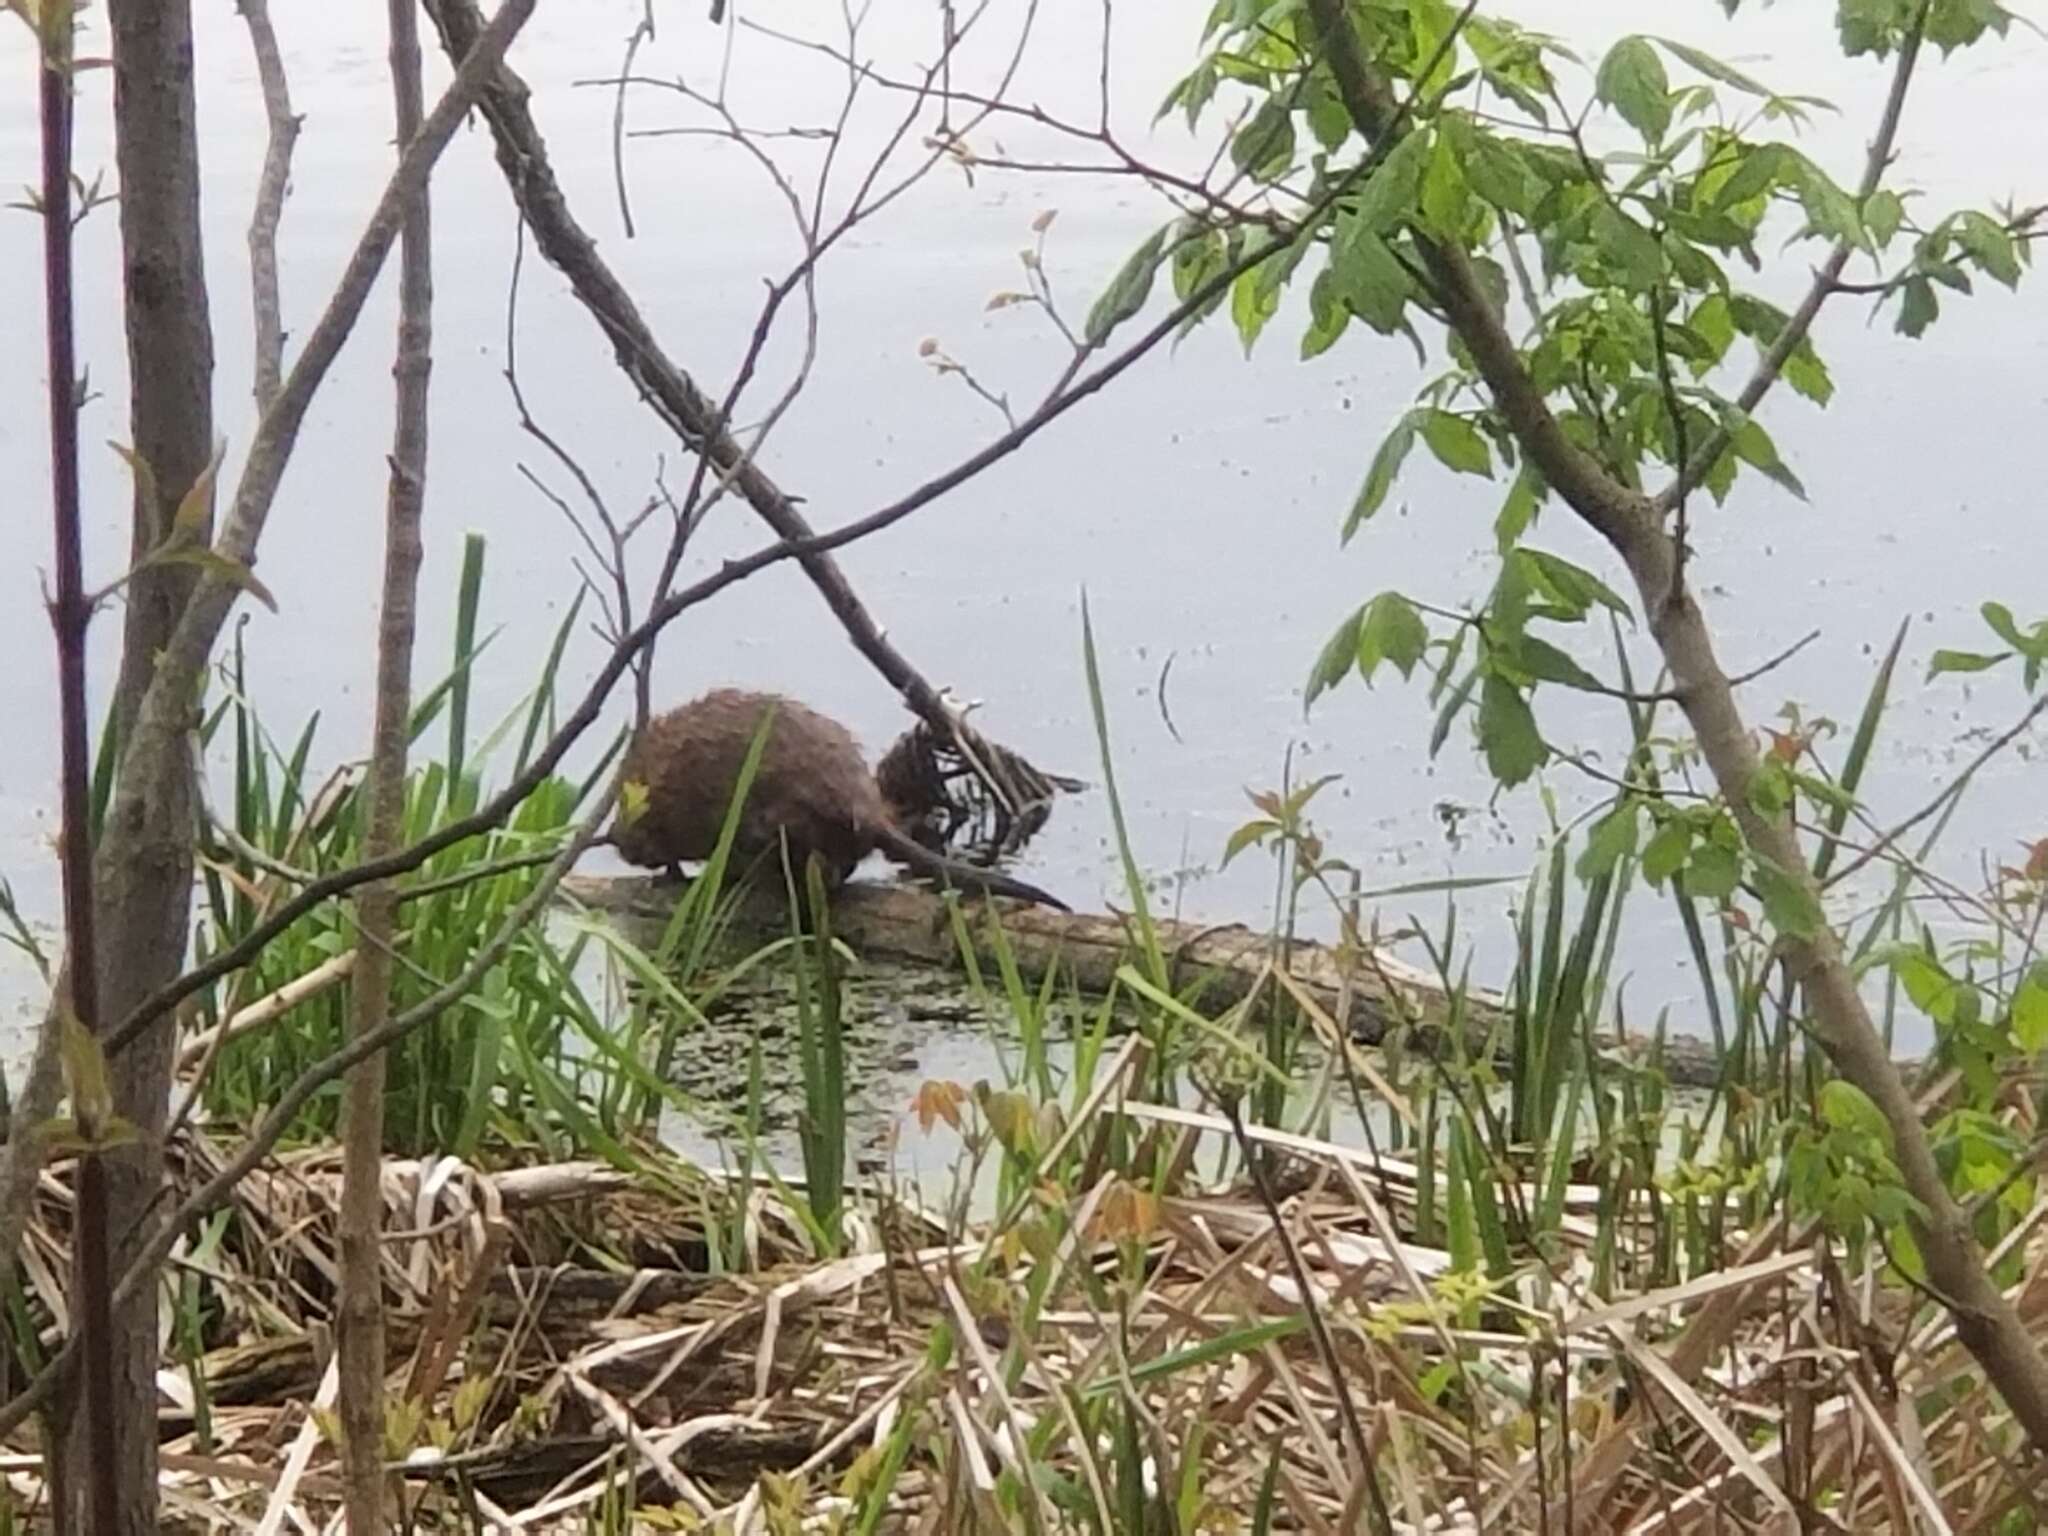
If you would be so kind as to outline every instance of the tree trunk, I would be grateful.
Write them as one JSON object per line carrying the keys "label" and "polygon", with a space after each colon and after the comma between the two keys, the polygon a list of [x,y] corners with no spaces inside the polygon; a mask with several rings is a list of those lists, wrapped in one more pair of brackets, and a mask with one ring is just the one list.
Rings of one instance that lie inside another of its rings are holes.
{"label": "tree trunk", "polygon": [[[212,454],[212,345],[200,226],[198,149],[189,0],[110,0],[110,21],[133,448],[151,471],[137,487],[131,547],[138,555],[160,541],[178,501],[204,470]],[[118,1018],[180,971],[188,947],[194,840],[189,731],[152,763],[132,765],[149,783],[120,836],[118,859],[100,848],[94,875],[99,937],[99,1004],[105,1018]],[[173,1030],[165,1019],[114,1060],[115,1110],[141,1132],[138,1141],[104,1159],[114,1269],[122,1270],[138,1249],[160,1185]],[[157,1529],[157,1316],[155,1288],[148,1288],[116,1315],[111,1339],[118,1463],[92,1472],[118,1482],[123,1532]],[[112,725],[124,745],[150,677],[193,583],[190,567],[171,567],[138,576],[128,590],[123,649]],[[72,1437],[73,1468],[87,1466],[82,1424]],[[89,1479],[71,1478],[74,1498]]]}
{"label": "tree trunk", "polygon": [[[210,462],[213,434],[211,407],[213,351],[201,239],[196,113],[189,0],[113,0],[110,5],[127,347],[130,373],[132,450],[149,466],[154,483],[138,482],[133,509],[131,563],[162,541],[181,497]],[[123,741],[147,686],[156,653],[169,635],[199,573],[190,565],[170,565],[140,573],[127,587],[124,638],[112,717]]]}
{"label": "tree trunk", "polygon": [[[401,239],[399,330],[395,367],[395,425],[388,491],[373,750],[365,792],[364,857],[376,859],[398,848],[402,834],[412,665],[427,449],[432,287],[428,187],[423,182],[407,206]],[[350,1069],[343,1104],[344,1173],[340,1225],[341,1301],[338,1332],[346,1510],[350,1536],[380,1536],[387,1523],[387,1482],[383,1468],[386,1352],[382,1310],[381,1254],[385,1055],[381,1050]],[[396,889],[388,882],[373,882],[358,897],[360,946],[351,999],[351,1033],[359,1038],[381,1029],[389,1018]],[[417,134],[424,113],[415,0],[389,0],[390,52],[398,142],[402,147]]]}

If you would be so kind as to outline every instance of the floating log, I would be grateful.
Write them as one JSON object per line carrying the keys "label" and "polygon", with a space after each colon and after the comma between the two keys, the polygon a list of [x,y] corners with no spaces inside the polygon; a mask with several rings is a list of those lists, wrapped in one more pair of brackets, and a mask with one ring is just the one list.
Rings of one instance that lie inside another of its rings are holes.
{"label": "floating log", "polygon": [[[1176,989],[1199,977],[1205,982],[1200,1004],[1208,1009],[1238,1003],[1283,965],[1291,986],[1364,1045],[1378,1045],[1406,1023],[1437,1039],[1449,1016],[1448,999],[1434,976],[1382,952],[1347,969],[1335,948],[1302,938],[1283,944],[1242,924],[1204,925],[1154,917],[1153,927]],[[1123,914],[1070,913],[999,900],[1004,937],[1021,972],[1035,981],[1055,964],[1083,993],[1102,995],[1138,949],[1136,921]],[[929,889],[900,882],[850,881],[833,901],[834,933],[858,953],[953,969],[962,963],[945,897]],[[572,875],[562,883],[563,896],[592,910],[640,924],[660,923],[672,914],[679,889],[656,877]],[[1663,1041],[1662,1068],[1667,1081],[1677,1087],[1708,1088],[1720,1080],[1719,1059],[1710,1040],[1677,1034]],[[1507,1004],[1499,994],[1472,987],[1462,1005],[1468,1048],[1477,1052],[1499,1041]],[[765,935],[787,931],[788,907],[778,894],[756,891],[739,902],[734,926]],[[1603,1035],[1599,1046],[1625,1061],[1641,1062],[1651,1049],[1648,1037]],[[983,964],[996,962],[980,900],[970,900],[968,928]]]}

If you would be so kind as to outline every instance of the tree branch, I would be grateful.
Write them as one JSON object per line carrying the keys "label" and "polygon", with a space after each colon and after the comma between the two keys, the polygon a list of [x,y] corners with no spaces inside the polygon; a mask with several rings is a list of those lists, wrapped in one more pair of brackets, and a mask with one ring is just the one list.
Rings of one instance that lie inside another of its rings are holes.
{"label": "tree branch", "polygon": [[[632,660],[683,612],[770,565],[838,549],[891,526],[1010,455],[1075,406],[1112,383],[1225,291],[1239,276],[1285,251],[1284,241],[1241,257],[1196,289],[1120,353],[1063,388],[978,451],[887,506],[827,533],[773,543],[725,563],[720,569],[662,598],[610,653],[576,707],[521,773],[475,812],[441,828],[398,853],[326,875],[306,886],[235,943],[141,1001],[110,1034],[107,1049],[116,1053],[178,1002],[247,964],[278,934],[326,901],[367,882],[409,872],[440,851],[498,826],[553,770],[600,713],[608,695]],[[1340,180],[1310,217],[1321,218],[1336,198],[1356,188],[1356,176]]]}
{"label": "tree branch", "polygon": [[292,110],[288,83],[266,0],[236,0],[250,35],[269,127],[267,145],[248,233],[254,325],[254,395],[259,412],[267,411],[281,386],[284,338],[276,248],[276,235],[289,183],[290,166],[302,121]]}
{"label": "tree branch", "polygon": [[[232,566],[250,564],[305,412],[358,316],[400,226],[408,199],[425,180],[493,65],[531,12],[536,0],[506,0],[400,160],[324,312],[259,427],[216,553],[229,563],[202,578],[157,663],[131,739],[124,744],[122,772],[106,820],[104,857],[120,859],[123,849],[144,846],[165,813],[151,802],[164,781],[157,772],[130,770],[131,765],[166,764],[183,754],[195,689],[219,630],[243,588]],[[108,1042],[111,1051],[141,1032],[124,1024]],[[129,1017],[161,1017],[146,998]]]}
{"label": "tree branch", "polygon": [[[819,256],[859,217],[900,192],[899,185],[868,201],[880,160],[855,196],[850,213],[829,236],[814,237],[802,263],[775,286],[740,375],[723,405],[715,404],[665,352],[631,297],[571,212],[527,103],[528,88],[511,69],[499,68],[479,104],[494,134],[499,165],[543,256],[569,279],[573,290],[610,340],[620,366],[679,439],[701,455],[700,465],[732,485],[796,556],[853,642],[912,709],[946,739],[953,739],[957,724],[940,691],[887,639],[790,495],[775,482],[728,429],[732,407],[783,297],[807,280]],[[465,51],[480,18],[475,0],[427,0],[427,9],[452,57]],[[908,129],[908,116],[890,143]]]}
{"label": "tree branch", "polygon": [[[423,179],[406,202],[400,245],[400,288],[394,380],[394,435],[388,475],[372,753],[365,783],[364,853],[375,858],[402,845],[422,520],[427,466],[433,299],[429,186]],[[337,1321],[345,1508],[350,1536],[381,1536],[387,1525],[388,1483],[384,1468],[386,1371],[382,1263],[385,1054],[376,1051],[352,1066],[345,1079],[341,1117],[343,1164],[339,1214],[339,1303]],[[358,961],[349,993],[350,1039],[373,1037],[390,1018],[397,894],[390,882],[371,882],[358,895]],[[388,0],[389,56],[397,143],[408,144],[418,135],[424,110],[416,0]]]}
{"label": "tree branch", "polygon": [[[1734,404],[1742,415],[1751,413],[1776,382],[1788,360],[1804,340],[1856,248],[1843,239],[1834,246],[1815,273],[1806,295],[1759,361],[1756,370],[1737,395]],[[1931,0],[1923,0],[1900,48],[1877,131],[1871,143],[1857,197],[1859,210],[1878,189],[1893,152],[1907,93],[1922,44]],[[1655,497],[1654,506],[1659,517],[1669,514],[1702,481],[1729,444],[1730,430],[1719,422],[1670,483]]]}

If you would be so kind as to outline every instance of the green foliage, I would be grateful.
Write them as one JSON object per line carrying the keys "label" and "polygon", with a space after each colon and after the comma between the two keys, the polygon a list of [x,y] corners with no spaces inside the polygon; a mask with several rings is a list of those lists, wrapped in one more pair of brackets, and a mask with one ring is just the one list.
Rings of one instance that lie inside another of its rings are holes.
{"label": "green foliage", "polygon": [[1085,322],[1085,337],[1090,345],[1100,346],[1116,328],[1140,312],[1150,294],[1168,231],[1163,229],[1153,232],[1127,259],[1105,291],[1091,308]]}
{"label": "green foliage", "polygon": [[[1866,259],[1881,275],[1866,287],[1906,334],[1920,335],[1938,314],[1937,289],[1967,294],[1978,276],[2014,287],[2028,267],[2030,213],[1966,208],[1929,214],[1898,188],[1852,189],[1799,145],[1798,132],[1829,102],[1784,90],[1675,36],[1615,37],[1583,74],[1565,74],[1566,49],[1493,13],[1436,4],[1348,7],[1348,22],[1376,80],[1360,121],[1402,104],[1394,132],[1361,136],[1305,7],[1218,3],[1208,17],[1205,58],[1168,98],[1196,123],[1225,82],[1250,102],[1231,147],[1242,176],[1312,214],[1293,230],[1217,219],[1200,237],[1204,265],[1237,240],[1267,242],[1274,256],[1237,280],[1231,312],[1246,344],[1273,318],[1279,288],[1309,273],[1307,356],[1330,350],[1358,334],[1405,335],[1424,357],[1436,332],[1443,364],[1378,443],[1340,528],[1347,543],[1391,501],[1418,444],[1449,475],[1505,481],[1492,532],[1499,570],[1483,600],[1383,591],[1354,609],[1323,643],[1303,690],[1309,705],[1354,674],[1369,684],[1389,662],[1407,679],[1427,657],[1435,754],[1465,715],[1488,773],[1504,790],[1532,782],[1555,755],[1543,731],[1546,687],[1614,697],[1576,641],[1590,621],[1634,619],[1607,576],[1526,542],[1552,489],[1522,454],[1526,405],[1511,422],[1494,392],[1500,369],[1474,356],[1471,325],[1458,326],[1424,277],[1448,248],[1508,325],[1521,368],[1565,438],[1622,489],[1649,494],[1681,472],[1717,507],[1754,482],[1805,498],[1803,478],[1759,405],[1739,403],[1736,383],[1761,360],[1801,400],[1826,407],[1836,384],[1812,340],[1755,280],[1767,250]],[[1636,876],[1677,903],[1698,965],[1710,963],[1701,907],[1738,943],[1754,920],[1783,936],[1818,937],[1828,923],[1817,893],[1842,843],[1897,653],[1896,642],[1840,773],[1819,767],[1810,733],[1780,735],[1734,806],[1632,790],[1605,811],[1576,856],[1584,881]],[[1944,52],[2003,32],[2010,17],[1992,0],[1843,0],[1836,15],[1846,53],[1890,54],[1924,20],[1926,40]],[[2026,628],[1999,604],[1983,609],[2000,649],[1938,651],[1930,673],[1988,671],[2017,657],[2030,691],[2048,665],[2048,620]],[[1813,870],[1782,867],[1748,848],[1740,827],[1750,817],[1824,829]],[[1631,142],[1617,149],[1578,124],[1603,113]],[[2030,992],[2015,1034],[2036,1039],[2036,1005]]]}
{"label": "green foliage", "polygon": [[1951,672],[1971,673],[1989,670],[2017,656],[2021,661],[2023,684],[2030,694],[2038,688],[2044,667],[2048,665],[2048,617],[2023,629],[2005,604],[1986,601],[1979,610],[1986,624],[2008,649],[1991,653],[1968,652],[1950,649],[1937,650],[1931,659],[1928,678]]}
{"label": "green foliage", "polygon": [[1913,1252],[1907,1218],[1924,1218],[1926,1210],[1905,1191],[1893,1157],[1888,1125],[1880,1111],[1861,1091],[1837,1079],[1823,1085],[1817,1122],[1790,1124],[1786,1159],[1788,1190],[1796,1208],[1820,1215],[1850,1246],[1852,1256],[1860,1259],[1863,1245],[1874,1235],[1884,1239],[1889,1253]]}
{"label": "green foliage", "polygon": [[[591,1011],[575,979],[585,940],[562,947],[543,925],[523,929],[470,996],[390,1050],[386,1122],[388,1148],[400,1153],[434,1149],[468,1156],[489,1139],[519,1143],[556,1138],[562,1124],[558,1090],[595,1093],[592,1062],[578,1057],[572,1020]],[[395,1014],[423,1001],[501,929],[541,875],[534,858],[558,847],[597,780],[547,779],[496,832],[443,849],[401,886],[399,963],[391,986]],[[225,678],[226,695],[208,715],[203,738],[229,737],[234,769],[222,815],[241,844],[276,862],[315,875],[357,864],[362,846],[361,801],[354,781],[339,776],[321,787],[309,777],[320,717],[311,717],[287,750],[271,739],[248,700],[246,659],[238,637]],[[226,1042],[204,1083],[202,1105],[210,1114],[249,1119],[312,1064],[340,1047],[347,1027],[346,984],[317,991],[275,1022]],[[206,995],[195,1023],[208,1028],[343,954],[355,941],[348,908],[330,904],[289,928],[227,987]],[[205,862],[197,949],[201,958],[234,944],[276,900],[277,878],[226,850]],[[480,747],[464,732],[451,739],[452,755],[473,765],[458,776],[439,763],[417,768],[408,777],[402,836],[408,844],[473,811],[484,795],[474,764],[520,720],[516,713]],[[480,649],[474,634],[483,547],[477,542],[464,563],[455,672],[414,711],[416,739],[444,709],[466,708],[466,686],[457,685]],[[335,1134],[339,1092],[315,1096],[292,1133],[306,1139]],[[551,662],[525,709],[529,718],[545,712],[555,679]]]}
{"label": "green foliage", "polygon": [[1309,703],[1355,669],[1368,685],[1382,663],[1391,664],[1405,679],[1411,677],[1429,645],[1428,629],[1412,603],[1396,591],[1379,594],[1340,625],[1318,658],[1305,690],[1305,703]]}
{"label": "green foliage", "polygon": [[1669,81],[1656,49],[1643,37],[1628,37],[1616,43],[1601,63],[1596,80],[1596,92],[1600,101],[1613,108],[1652,145],[1661,140],[1671,124],[1673,111]]}

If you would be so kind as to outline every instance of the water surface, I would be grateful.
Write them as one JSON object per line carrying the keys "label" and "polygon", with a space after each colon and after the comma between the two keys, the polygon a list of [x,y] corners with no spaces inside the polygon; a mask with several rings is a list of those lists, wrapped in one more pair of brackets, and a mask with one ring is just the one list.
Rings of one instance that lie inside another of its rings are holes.
{"label": "water surface", "polygon": [[[986,728],[1047,766],[1101,779],[1083,682],[1079,614],[1084,590],[1094,618],[1119,778],[1139,862],[1188,917],[1259,921],[1271,904],[1272,870],[1252,859],[1214,868],[1252,788],[1294,772],[1344,775],[1316,806],[1331,841],[1374,883],[1526,870],[1545,816],[1533,786],[1494,802],[1462,728],[1434,762],[1419,688],[1345,685],[1303,718],[1301,683],[1326,634],[1353,604],[1391,586],[1455,607],[1484,593],[1498,487],[1417,467],[1378,522],[1343,549],[1336,530],[1380,437],[1420,381],[1411,353],[1357,333],[1314,363],[1296,361],[1299,313],[1288,311],[1249,360],[1223,324],[1156,355],[1012,456],[882,537],[844,552],[847,574],[908,657],[985,708]],[[1787,700],[1846,721],[1898,622],[1913,619],[1903,687],[1870,788],[1881,820],[1914,807],[2022,707],[2014,678],[1916,683],[1932,648],[1982,645],[1975,605],[1990,596],[2037,614],[2044,563],[2037,450],[2048,394],[2048,306],[1991,287],[1911,344],[1848,298],[1827,310],[1818,335],[1840,388],[1825,412],[1780,390],[1766,419],[1811,492],[1804,504],[1748,476],[1725,509],[1699,511],[1697,569],[1730,670],[1747,668],[1816,628],[1820,638],[1743,697],[1759,722]],[[1133,180],[984,171],[936,173],[846,240],[821,267],[817,361],[763,460],[825,528],[890,502],[1001,430],[992,408],[918,355],[928,337],[1022,407],[1062,366],[1063,343],[1030,309],[987,309],[991,293],[1017,287],[1034,217],[1055,208],[1047,270],[1077,315],[1162,211]],[[518,702],[578,585],[579,542],[519,468],[572,488],[517,427],[502,377],[515,219],[480,123],[452,146],[436,184],[436,347],[421,682],[447,657],[461,531],[490,536],[487,622],[502,626],[482,682],[481,719]],[[515,52],[573,204],[677,360],[719,389],[745,349],[763,288],[800,250],[779,193],[735,146],[700,136],[631,139],[626,158],[637,236],[625,238],[613,186],[610,91],[575,83],[615,73],[639,0],[546,0]],[[310,415],[265,541],[261,571],[283,610],[246,615],[257,697],[280,735],[318,707],[327,762],[367,750],[395,285],[386,278]],[[0,868],[39,923],[54,919],[55,702],[37,585],[49,563],[35,221],[0,220],[0,274],[13,298],[0,321],[0,464],[17,493],[0,571],[0,709],[13,726],[0,756]],[[281,242],[287,327],[305,334],[392,159],[379,11],[278,3],[275,18],[304,127]],[[727,681],[782,689],[832,710],[878,752],[907,719],[792,566],[729,592],[671,629],[658,666],[664,700]],[[2041,199],[2048,121],[2037,105],[2048,45],[2019,34],[2006,46],[1928,63],[1912,99],[1897,169],[1927,209]],[[685,468],[559,277],[530,261],[519,316],[520,367],[534,409],[623,513]],[[263,122],[245,33],[227,0],[201,0],[197,15],[208,250],[218,344],[217,407],[233,470],[252,427],[244,230],[262,152]],[[1882,66],[1837,57],[1823,7],[1746,7],[1734,22],[1705,2],[1661,8],[1659,24],[1782,85],[1835,100],[1805,146],[1851,185],[1885,84]],[[81,348],[97,392],[84,421],[93,570],[110,577],[125,546],[126,482],[104,440],[126,438],[115,217],[106,209],[81,228]],[[1186,167],[1206,153],[1150,110],[1193,53],[1199,7],[1148,0],[1115,8],[1116,123],[1134,149]],[[734,111],[752,127],[815,127],[835,113],[843,77],[830,62],[743,32],[730,62]],[[2038,731],[1990,771],[1949,834],[1958,878],[2042,833]],[[1044,6],[1011,96],[1085,121],[1094,111],[1096,7]],[[1026,871],[1082,908],[1124,899],[1100,792],[1063,804]],[[1686,995],[1685,968],[1666,904],[1644,903],[1624,949],[1638,1018]],[[0,182],[35,179],[35,119],[25,32],[0,27]],[[696,6],[662,8],[637,72],[715,86],[720,38]],[[862,50],[901,77],[931,53],[935,7],[878,5]],[[1641,14],[1616,0],[1518,6],[1593,58]],[[1540,717],[1559,745],[1613,750],[1622,711],[1547,691]],[[112,173],[106,73],[84,82],[77,163]],[[749,511],[719,511],[691,559],[699,572],[767,537]],[[1463,926],[1489,975],[1504,958],[1509,895],[1481,892]],[[796,366],[801,327],[779,332],[744,418],[756,419]],[[979,137],[983,153],[1045,159],[1062,146],[1014,119]],[[705,123],[682,98],[650,89],[629,103],[637,128]],[[826,10],[735,0],[746,17],[831,38]],[[1553,513],[1535,539],[1618,577],[1591,539]],[[35,994],[27,969],[0,949],[0,1006],[24,1016]],[[852,121],[849,168],[900,107],[878,95]],[[1600,791],[1562,766],[1544,780],[1568,815]],[[819,163],[816,143],[782,138],[769,145],[800,179]],[[583,632],[565,664],[572,685],[591,675],[601,647]],[[97,689],[112,675],[109,621],[93,655]],[[1024,10],[999,0],[986,26],[1014,30]],[[1777,265],[1786,300],[1805,279],[1798,257]],[[985,79],[1000,50],[983,45],[966,66]]]}

